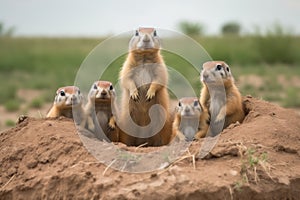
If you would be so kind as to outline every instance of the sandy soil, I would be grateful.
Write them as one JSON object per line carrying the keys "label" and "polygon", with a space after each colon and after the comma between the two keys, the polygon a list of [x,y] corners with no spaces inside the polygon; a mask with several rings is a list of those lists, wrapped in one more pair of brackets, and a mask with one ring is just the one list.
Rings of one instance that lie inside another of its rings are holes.
{"label": "sandy soil", "polygon": [[[87,151],[83,144],[85,141],[78,134],[72,120],[62,118],[53,120],[28,118],[16,127],[1,133],[0,138],[0,199],[300,199],[300,115],[292,110],[285,109],[273,104],[250,97],[246,97],[244,101],[248,114],[242,124],[233,124],[222,132],[216,145],[210,154],[204,159],[198,159],[199,149],[205,140],[193,142],[185,152],[171,164],[166,165],[159,170],[146,173],[131,173],[121,172],[101,163]],[[144,148],[126,147],[121,144],[115,144],[115,146],[124,150],[148,153],[164,148]],[[156,164],[143,161],[143,165],[151,165]],[[96,141],[95,145],[104,142]],[[97,153],[104,155],[105,151]]]}

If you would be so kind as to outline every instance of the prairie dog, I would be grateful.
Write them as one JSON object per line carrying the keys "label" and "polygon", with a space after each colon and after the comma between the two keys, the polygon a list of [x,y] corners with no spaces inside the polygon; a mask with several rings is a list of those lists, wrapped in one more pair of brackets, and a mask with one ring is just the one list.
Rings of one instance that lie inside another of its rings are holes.
{"label": "prairie dog", "polygon": [[103,139],[100,132],[103,132],[107,136],[110,141],[117,142],[118,140],[118,133],[116,125],[116,114],[117,110],[116,99],[116,95],[115,90],[111,82],[105,81],[95,81],[92,86],[89,92],[88,96],[88,100],[87,104],[85,108],[85,113],[87,117],[87,128],[95,133],[99,139]]}
{"label": "prairie dog", "polygon": [[[129,46],[129,53],[125,62],[122,67],[119,78],[122,91],[122,99],[121,104],[122,108],[121,121],[120,141],[130,146],[134,145],[135,146],[145,144],[148,146],[157,146],[164,145],[169,143],[172,135],[171,129],[171,125],[169,117],[169,97],[167,89],[168,77],[167,67],[166,67],[160,52],[161,43],[156,31],[154,28],[139,28],[130,41]],[[157,110],[150,108],[159,108]]]}
{"label": "prairie dog", "polygon": [[176,108],[176,112],[175,117],[172,128],[173,130],[173,136],[177,137],[180,140],[184,140],[191,141],[194,139],[198,139],[203,137],[207,134],[209,120],[209,116],[207,111],[203,109],[197,97],[186,97],[180,99]]}
{"label": "prairie dog", "polygon": [[56,92],[56,95],[54,101],[54,102],[46,117],[51,118],[62,116],[69,118],[73,118],[74,119],[76,123],[80,123],[82,119],[84,112],[82,104],[82,99],[83,99],[79,88],[75,86],[67,86],[59,88]]}
{"label": "prairie dog", "polygon": [[[202,106],[209,111],[210,115],[211,123],[210,127],[212,132],[213,136],[218,134],[216,130],[213,126],[219,126],[218,130],[222,130],[231,124],[237,121],[242,122],[245,116],[243,108],[241,95],[239,91],[234,82],[234,79],[231,73],[230,67],[223,61],[210,61],[203,64],[203,69],[201,73],[201,79],[203,86],[201,93],[200,101]],[[220,123],[225,124],[221,127]]]}

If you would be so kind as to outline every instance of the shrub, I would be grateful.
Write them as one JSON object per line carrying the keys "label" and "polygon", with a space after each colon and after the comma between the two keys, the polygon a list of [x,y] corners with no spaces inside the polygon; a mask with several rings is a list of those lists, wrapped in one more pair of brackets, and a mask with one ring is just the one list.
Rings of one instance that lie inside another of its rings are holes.
{"label": "shrub", "polygon": [[12,120],[6,120],[5,125],[11,127],[15,126],[16,123]]}
{"label": "shrub", "polygon": [[204,31],[204,26],[197,22],[195,22],[183,21],[179,23],[179,26],[178,24],[180,30],[187,35],[192,36],[194,36],[203,35]]}
{"label": "shrub", "polygon": [[261,57],[261,60],[268,63],[272,64],[277,63],[286,63],[291,64],[295,61],[293,53],[293,39],[289,32],[284,29],[280,24],[277,23],[267,30],[265,35],[258,34],[254,39],[257,49]]}
{"label": "shrub", "polygon": [[18,110],[19,110],[20,106],[20,102],[17,100],[9,100],[11,101],[7,101],[4,105],[5,109],[10,112],[14,112]]}
{"label": "shrub", "polygon": [[241,28],[240,24],[239,24],[236,22],[229,22],[225,24],[224,24],[221,29],[222,34],[225,35],[239,35],[240,33]]}
{"label": "shrub", "polygon": [[300,100],[299,102],[300,95],[298,93],[298,89],[293,87],[292,87],[287,90],[286,97],[284,101],[284,106],[286,107],[290,107],[294,108],[296,107],[300,107]]}
{"label": "shrub", "polygon": [[38,98],[34,99],[33,99],[30,104],[30,107],[33,108],[41,108],[43,105],[44,101],[42,99]]}

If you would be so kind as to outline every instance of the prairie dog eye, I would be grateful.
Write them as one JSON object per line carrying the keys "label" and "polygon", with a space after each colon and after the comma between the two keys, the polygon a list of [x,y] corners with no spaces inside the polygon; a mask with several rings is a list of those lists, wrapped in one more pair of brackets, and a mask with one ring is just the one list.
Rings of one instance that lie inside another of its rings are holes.
{"label": "prairie dog eye", "polygon": [[230,71],[228,66],[227,68],[226,66],[226,70],[229,72]]}
{"label": "prairie dog eye", "polygon": [[139,36],[139,34],[138,30],[136,30],[135,35],[135,36]]}
{"label": "prairie dog eye", "polygon": [[79,89],[78,92],[79,96],[81,92],[80,91]]}
{"label": "prairie dog eye", "polygon": [[112,90],[114,89],[112,85],[111,84],[109,89]]}
{"label": "prairie dog eye", "polygon": [[194,101],[194,107],[196,107],[200,104],[199,103],[198,101]]}
{"label": "prairie dog eye", "polygon": [[97,88],[97,85],[95,83],[93,87],[96,91]]}
{"label": "prairie dog eye", "polygon": [[219,72],[222,68],[222,65],[219,65],[219,63],[216,67],[216,68]]}
{"label": "prairie dog eye", "polygon": [[179,102],[178,105],[180,108],[182,106],[181,102]]}
{"label": "prairie dog eye", "polygon": [[64,91],[60,91],[60,95],[63,96],[65,96],[65,92]]}
{"label": "prairie dog eye", "polygon": [[157,35],[157,34],[156,30],[154,30],[153,35],[155,38]]}

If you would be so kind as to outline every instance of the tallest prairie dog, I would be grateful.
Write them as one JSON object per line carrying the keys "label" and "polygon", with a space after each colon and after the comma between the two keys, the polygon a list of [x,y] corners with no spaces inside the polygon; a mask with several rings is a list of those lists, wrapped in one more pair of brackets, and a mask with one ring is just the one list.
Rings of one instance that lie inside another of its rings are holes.
{"label": "tallest prairie dog", "polygon": [[[240,93],[234,82],[234,79],[231,73],[230,67],[223,61],[210,61],[203,64],[203,68],[201,74],[201,80],[203,84],[203,87],[201,91],[201,95],[200,102],[204,108],[208,110],[211,116],[211,122],[210,126],[211,130],[215,130],[213,126],[223,121],[225,125],[221,128],[225,128],[231,124],[237,121],[242,122],[245,116],[242,103],[242,98]],[[217,134],[219,133],[214,132],[213,135]]]}
{"label": "tallest prairie dog", "polygon": [[[144,144],[148,146],[159,146],[169,143],[172,134],[171,131],[171,124],[169,118],[169,97],[167,89],[168,77],[167,68],[160,53],[161,44],[157,32],[154,28],[139,28],[130,41],[129,46],[129,53],[120,73],[120,85],[123,92],[121,106],[122,104],[121,124],[120,141],[126,144],[135,146]],[[150,118],[151,112],[151,107],[157,104],[162,108]],[[148,127],[142,130],[137,127]],[[158,126],[160,130],[155,130]]]}

